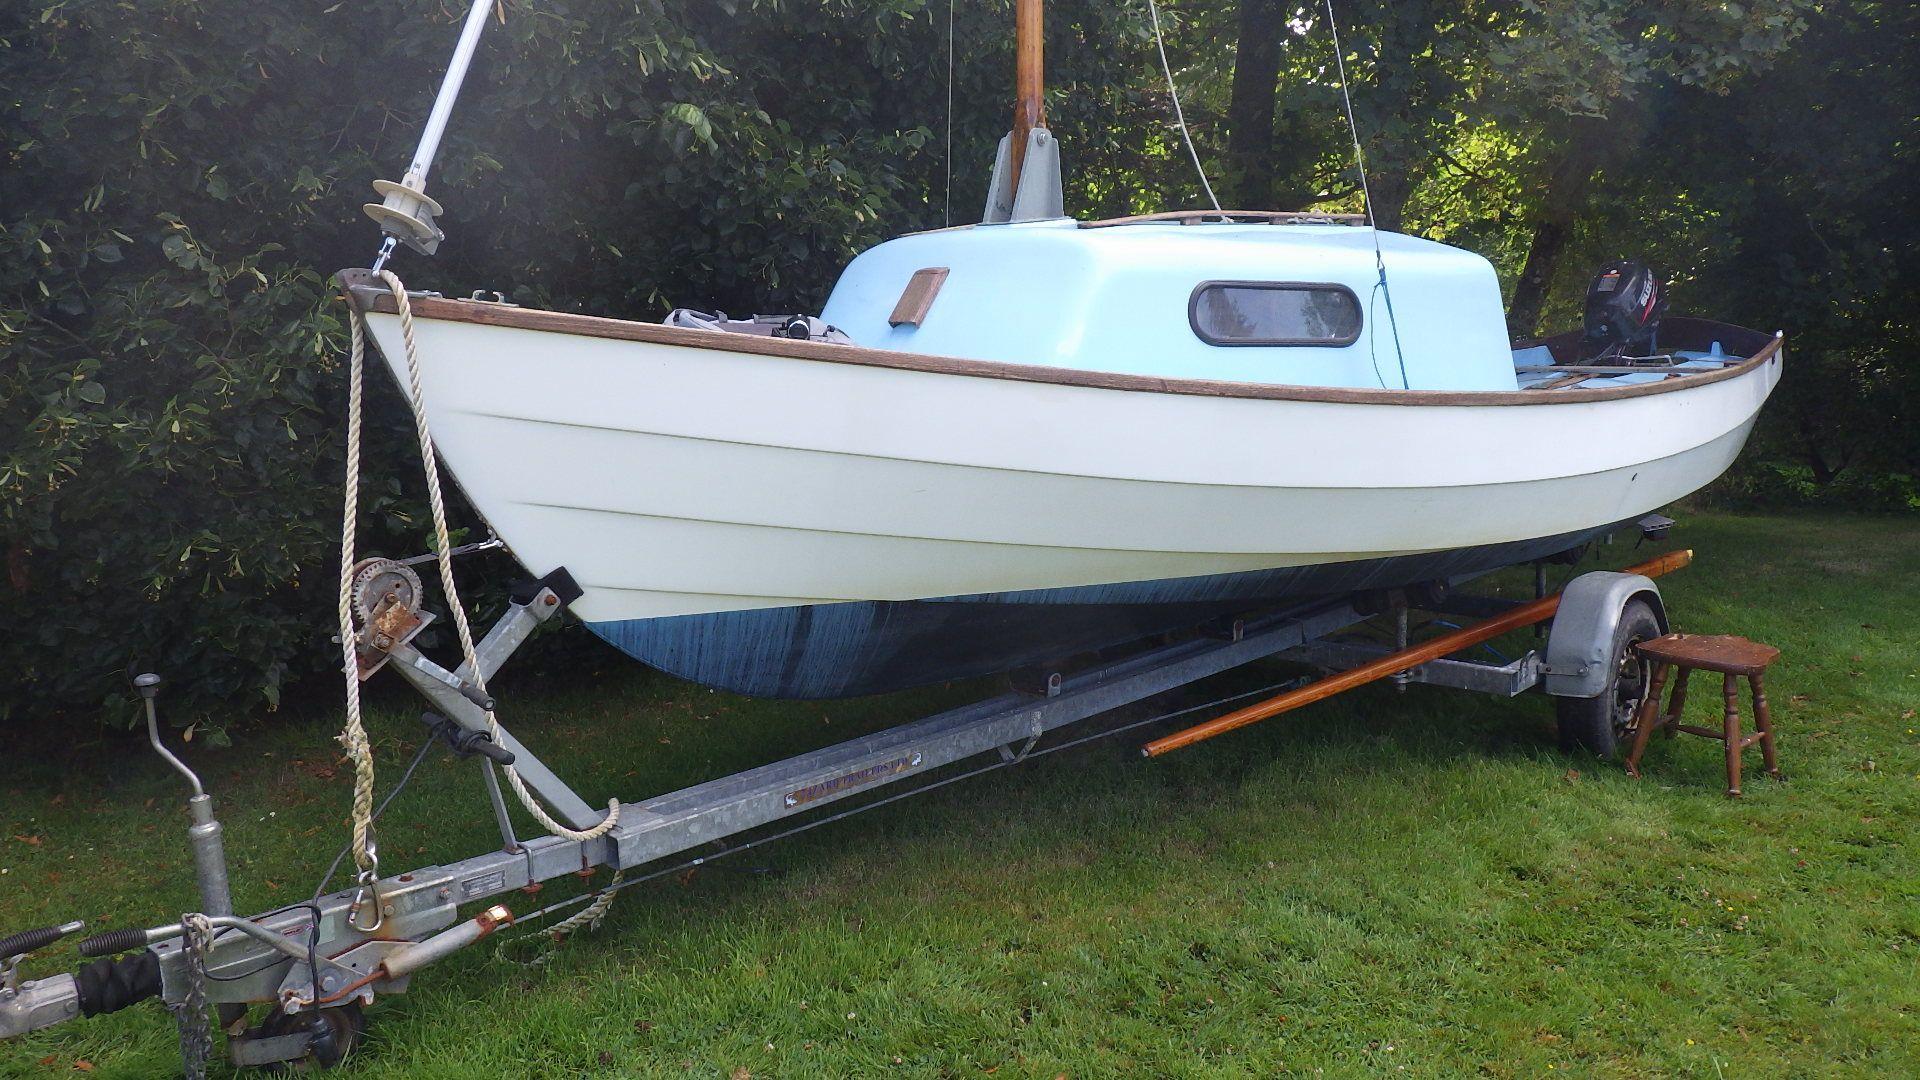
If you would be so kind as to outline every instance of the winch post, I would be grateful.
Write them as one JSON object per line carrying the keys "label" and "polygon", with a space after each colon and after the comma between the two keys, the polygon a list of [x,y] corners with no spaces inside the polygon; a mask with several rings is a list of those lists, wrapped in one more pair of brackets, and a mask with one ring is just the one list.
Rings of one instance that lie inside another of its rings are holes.
{"label": "winch post", "polygon": [[[456,673],[448,671],[403,641],[388,650],[394,670],[431,702],[435,710],[468,731],[489,731],[485,711],[453,687],[464,683],[472,674],[464,663]],[[515,766],[523,782],[561,819],[577,829],[589,829],[605,818],[606,810],[589,805],[539,758],[518,741],[505,726],[498,727],[498,742],[515,757]],[[477,648],[482,677],[491,677],[538,625],[559,612],[564,604],[551,588],[541,586],[526,603],[513,602]],[[502,818],[503,839],[511,834],[510,822]]]}

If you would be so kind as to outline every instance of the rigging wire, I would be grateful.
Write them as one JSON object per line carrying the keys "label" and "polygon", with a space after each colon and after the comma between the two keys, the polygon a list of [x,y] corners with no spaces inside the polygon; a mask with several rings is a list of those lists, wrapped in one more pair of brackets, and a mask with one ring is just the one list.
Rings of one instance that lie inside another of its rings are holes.
{"label": "rigging wire", "polygon": [[1209,202],[1217,212],[1222,209],[1202,165],[1184,115],[1166,51],[1158,13],[1157,0],[1148,0],[1148,4],[1159,57],[1174,110],[1177,124]]}
{"label": "rigging wire", "polygon": [[[399,780],[373,810],[368,825],[376,824],[389,805],[407,786],[434,743],[436,737],[430,732],[416,752]],[[330,864],[310,898],[315,902],[325,893],[339,867],[351,850],[351,844],[343,845]]]}
{"label": "rigging wire", "polygon": [[953,223],[952,214],[953,143],[954,116],[953,104],[955,73],[955,0],[948,0],[947,21],[946,139],[945,168],[945,225],[951,227]]}
{"label": "rigging wire", "polygon": [[1334,51],[1345,116],[1348,124],[1362,190],[1363,206],[1376,257],[1378,280],[1373,291],[1385,300],[1389,323],[1404,389],[1410,389],[1387,277],[1387,273],[1372,201],[1360,136],[1357,128],[1344,61],[1344,50],[1341,44],[1332,0],[1324,0]]}

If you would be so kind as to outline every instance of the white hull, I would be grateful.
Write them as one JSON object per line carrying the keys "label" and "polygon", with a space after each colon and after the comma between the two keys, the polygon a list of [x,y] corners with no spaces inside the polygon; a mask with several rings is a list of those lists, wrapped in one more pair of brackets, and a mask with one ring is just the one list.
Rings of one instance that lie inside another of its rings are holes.
{"label": "white hull", "polygon": [[[1386,404],[1162,393],[985,377],[420,317],[416,325],[429,417],[442,454],[474,503],[523,564],[538,574],[563,565],[586,591],[573,607],[589,623],[856,600],[907,600],[1185,577],[1454,549],[1569,533],[1637,516],[1703,487],[1732,463],[1782,368],[1779,353],[1737,376],[1660,394],[1528,404]],[[372,312],[368,320],[385,356],[402,357],[396,317]]]}

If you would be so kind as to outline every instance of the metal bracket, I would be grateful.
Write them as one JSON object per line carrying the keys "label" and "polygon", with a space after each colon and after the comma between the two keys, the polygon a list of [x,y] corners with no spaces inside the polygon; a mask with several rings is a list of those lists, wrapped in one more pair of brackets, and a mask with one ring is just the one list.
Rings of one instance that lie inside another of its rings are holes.
{"label": "metal bracket", "polygon": [[1063,218],[1064,214],[1063,186],[1058,143],[1046,127],[1031,128],[1016,191],[1009,182],[1012,165],[1010,158],[1012,133],[1002,137],[999,143],[982,222],[986,224],[1014,223]]}
{"label": "metal bracket", "polygon": [[[469,732],[489,732],[486,710],[465,692],[472,687],[465,664],[452,673],[423,655],[411,643],[401,643],[392,650],[393,668],[433,704],[435,711]],[[517,773],[560,819],[577,829],[590,829],[606,817],[606,810],[591,806],[502,725],[498,730],[498,745],[512,756]],[[560,612],[563,603],[551,588],[541,588],[528,604],[512,604],[476,648],[483,678],[491,678],[540,623]]]}
{"label": "metal bracket", "polygon": [[[1433,660],[1406,670],[1404,681],[1482,692],[1512,697],[1531,689],[1542,677],[1543,666],[1537,653],[1531,651],[1504,666],[1449,659]],[[1338,671],[1357,667],[1396,650],[1381,646],[1320,641],[1307,644],[1282,654],[1282,658]]]}
{"label": "metal bracket", "polygon": [[1061,672],[1034,668],[1022,668],[1010,673],[1008,677],[1011,688],[1019,692],[1042,698],[1056,697],[1062,691],[1063,677]]}

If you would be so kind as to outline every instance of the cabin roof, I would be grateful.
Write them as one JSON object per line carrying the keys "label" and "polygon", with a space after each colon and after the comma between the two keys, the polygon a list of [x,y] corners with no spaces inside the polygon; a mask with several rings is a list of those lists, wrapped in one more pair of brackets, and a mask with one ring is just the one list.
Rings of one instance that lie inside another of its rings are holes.
{"label": "cabin roof", "polygon": [[[1093,229],[1064,218],[1048,221],[967,227],[914,234],[879,245],[856,258],[843,275],[822,315],[860,344],[911,352],[1154,376],[1301,385],[1433,389],[1513,390],[1515,384],[1497,283],[1490,265],[1476,254],[1427,240],[1350,224],[1146,221]],[[1324,285],[1347,289],[1360,309],[1360,333],[1340,344],[1231,345],[1207,341],[1195,330],[1196,289],[1219,282]],[[892,320],[916,271],[946,270],[920,321],[897,326]],[[1380,290],[1375,241],[1388,272],[1389,289]]]}

